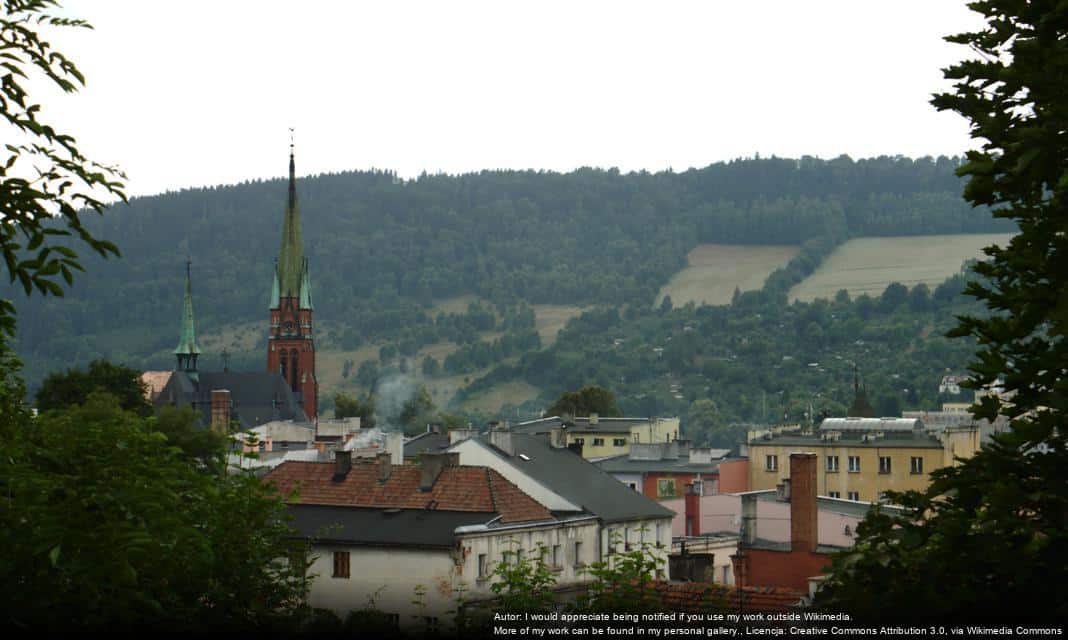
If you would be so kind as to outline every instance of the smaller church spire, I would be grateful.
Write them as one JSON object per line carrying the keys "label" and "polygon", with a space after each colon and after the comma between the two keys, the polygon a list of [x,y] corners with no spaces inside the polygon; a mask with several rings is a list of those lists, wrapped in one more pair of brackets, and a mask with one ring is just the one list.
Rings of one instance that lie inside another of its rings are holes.
{"label": "smaller church spire", "polygon": [[186,264],[186,281],[181,324],[180,340],[174,352],[177,359],[177,370],[195,373],[197,356],[200,352],[195,342],[195,329],[191,288],[191,260],[187,259]]}

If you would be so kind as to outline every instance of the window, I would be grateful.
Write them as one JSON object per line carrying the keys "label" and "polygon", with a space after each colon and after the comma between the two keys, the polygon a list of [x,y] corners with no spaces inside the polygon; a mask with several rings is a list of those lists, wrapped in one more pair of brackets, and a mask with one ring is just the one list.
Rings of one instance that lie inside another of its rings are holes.
{"label": "window", "polygon": [[574,544],[574,567],[577,568],[582,566],[582,543],[577,541]]}
{"label": "window", "polygon": [[848,491],[847,496],[848,500],[855,501],[859,501],[859,492],[853,491]]}
{"label": "window", "polygon": [[636,483],[631,482],[627,484],[631,489],[637,491],[637,488]]}
{"label": "window", "polygon": [[350,576],[350,553],[348,552],[335,551],[333,554],[333,577],[348,579]]}
{"label": "window", "polygon": [[435,616],[423,616],[423,621],[426,629],[431,632],[437,630],[439,626],[439,618]]}
{"label": "window", "polygon": [[839,456],[832,456],[828,455],[826,458],[826,472],[839,472]]}
{"label": "window", "polygon": [[604,438],[594,438],[593,442],[593,446],[603,446],[604,444]]}
{"label": "window", "polygon": [[517,565],[521,563],[525,560],[525,554],[524,549],[520,548],[516,550],[515,559]]}
{"label": "window", "polygon": [[623,538],[624,550],[629,551],[631,550],[630,535],[630,529],[627,527],[624,528]]}
{"label": "window", "polygon": [[765,471],[776,471],[778,467],[778,455],[766,455],[765,466]]}
{"label": "window", "polygon": [[552,546],[552,567],[561,567],[561,545],[557,544]]}
{"label": "window", "polygon": [[478,572],[477,574],[478,578],[483,578],[487,577],[488,562],[488,558],[487,554],[478,554]]}
{"label": "window", "polygon": [[667,479],[661,478],[657,480],[657,491],[658,497],[672,497],[676,496],[676,483],[675,479]]}
{"label": "window", "polygon": [[623,438],[615,438],[613,441],[613,445],[617,447],[625,446],[627,441]]}
{"label": "window", "polygon": [[399,629],[399,622],[400,618],[399,614],[395,613],[387,613],[385,615],[387,623],[391,628],[395,629]]}
{"label": "window", "polygon": [[575,438],[573,442],[579,445],[584,445],[584,438]]}
{"label": "window", "polygon": [[854,473],[860,472],[860,460],[859,456],[849,456],[848,458],[849,472]]}
{"label": "window", "polygon": [[887,474],[891,473],[891,457],[887,456],[879,456],[879,474]]}
{"label": "window", "polygon": [[841,496],[840,492],[836,491],[831,491],[829,492],[828,493],[829,497],[834,498],[838,498],[839,500]]}
{"label": "window", "polygon": [[910,464],[910,472],[913,474],[923,474],[923,457],[911,457]]}

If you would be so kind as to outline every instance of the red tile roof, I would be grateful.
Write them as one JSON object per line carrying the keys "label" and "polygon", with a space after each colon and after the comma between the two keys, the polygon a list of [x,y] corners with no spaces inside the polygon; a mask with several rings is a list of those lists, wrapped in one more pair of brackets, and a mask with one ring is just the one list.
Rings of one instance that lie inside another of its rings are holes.
{"label": "red tile roof", "polygon": [[449,511],[498,513],[503,523],[513,523],[552,519],[549,511],[494,470],[475,466],[455,466],[443,468],[430,491],[420,491],[420,467],[416,465],[393,465],[388,481],[378,482],[378,465],[355,462],[343,481],[333,482],[334,463],[285,461],[265,476],[264,481],[273,483],[281,493],[287,494],[294,489],[300,489],[296,503],[317,505],[441,510]]}
{"label": "red tile roof", "polygon": [[680,610],[690,612],[697,612],[715,607],[752,612],[783,612],[796,605],[806,594],[796,590],[779,587],[744,587],[740,588],[711,583],[673,583],[659,582],[656,587],[665,610]]}

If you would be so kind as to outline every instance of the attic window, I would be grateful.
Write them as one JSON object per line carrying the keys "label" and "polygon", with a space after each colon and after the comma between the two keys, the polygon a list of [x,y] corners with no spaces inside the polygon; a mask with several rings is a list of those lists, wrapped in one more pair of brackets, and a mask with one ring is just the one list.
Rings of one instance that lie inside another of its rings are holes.
{"label": "attic window", "polygon": [[522,460],[527,461],[531,460],[531,458],[525,454],[521,453],[520,452],[519,456]]}

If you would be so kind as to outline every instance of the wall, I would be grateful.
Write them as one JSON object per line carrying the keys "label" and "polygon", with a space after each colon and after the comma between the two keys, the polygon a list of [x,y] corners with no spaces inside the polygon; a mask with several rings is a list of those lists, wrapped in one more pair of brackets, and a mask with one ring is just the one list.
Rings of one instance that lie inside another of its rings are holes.
{"label": "wall", "polygon": [[633,489],[636,491],[641,492],[643,488],[642,474],[638,473],[612,473],[611,475],[620,482],[628,486],[633,485]]}
{"label": "wall", "polygon": [[672,521],[667,518],[662,519],[638,519],[607,524],[602,527],[600,544],[602,560],[607,559],[610,551],[622,552],[639,549],[642,543],[648,543],[654,556],[659,559],[664,579],[670,578],[667,560],[672,544]]}
{"label": "wall", "polygon": [[[643,475],[642,492],[648,497],[655,500],[669,499],[684,495],[686,485],[694,482],[697,478],[699,474],[687,473],[681,474],[673,473],[649,472]],[[675,489],[674,493],[668,494],[661,494],[659,482],[661,479],[670,481],[673,480]],[[713,484],[714,477],[706,478],[707,486],[710,490]]]}
{"label": "wall", "polygon": [[808,591],[808,578],[825,574],[825,568],[831,564],[830,555],[806,552],[783,552],[750,548],[744,550],[743,561],[747,563],[744,586],[775,587],[784,587]]}
{"label": "wall", "polygon": [[[312,607],[331,609],[343,619],[351,610],[363,608],[373,601],[375,607],[384,613],[400,614],[400,626],[410,626],[418,622],[418,615],[445,617],[446,611],[455,606],[450,597],[443,597],[436,584],[453,584],[455,577],[454,553],[447,550],[425,550],[390,548],[327,546],[317,546],[313,548],[314,563],[309,570],[309,575],[318,575],[311,583],[309,603]],[[333,578],[333,551],[348,551],[350,555],[350,578]],[[426,612],[417,612],[411,603],[417,584],[426,587]]]}
{"label": "wall", "polygon": [[[532,559],[539,551],[539,544],[546,550],[545,563],[553,565],[553,547],[559,545],[559,564],[552,567],[559,586],[582,583],[590,579],[578,569],[597,560],[599,524],[594,518],[583,521],[550,527],[530,528],[520,528],[503,531],[480,533],[465,533],[461,535],[460,544],[463,562],[458,569],[457,577],[467,586],[469,599],[489,598],[493,596],[491,589],[493,568],[505,559],[505,552],[514,553],[521,549],[527,559]],[[479,576],[479,557],[484,553],[486,557],[486,575]],[[578,558],[575,553],[575,542],[581,543]]]}
{"label": "wall", "polygon": [[745,458],[719,462],[719,478],[718,493],[737,493],[749,491],[749,460]]}
{"label": "wall", "polygon": [[[732,495],[701,496],[701,531],[705,533],[739,533],[741,526],[741,497]],[[760,539],[776,542],[788,542],[790,538],[790,511],[788,503],[773,501],[757,500],[757,534]],[[845,527],[849,526],[850,533],[855,534],[856,528],[862,517],[838,513],[821,507],[818,513],[819,544],[849,547],[854,544],[854,536],[845,536]],[[677,512],[672,522],[672,536],[685,536],[684,499],[661,501],[664,506]]]}
{"label": "wall", "polygon": [[[756,441],[749,443],[749,491],[773,489],[789,476],[789,453],[801,451],[815,451],[818,455],[817,494],[825,496],[836,490],[844,500],[852,490],[858,492],[860,501],[877,501],[881,492],[888,490],[902,491],[909,490],[923,491],[929,485],[929,472],[943,466],[943,450],[938,448],[874,447],[856,447],[840,446],[840,443],[816,441],[802,445],[784,445],[773,442]],[[923,458],[923,474],[910,474],[910,459],[913,455]],[[879,474],[879,456],[891,456],[892,465],[890,474]],[[830,473],[826,469],[826,456],[837,455],[839,459],[839,471]],[[852,454],[860,457],[860,473],[848,472],[848,458]],[[765,470],[766,455],[778,455],[778,468],[775,472]]]}

